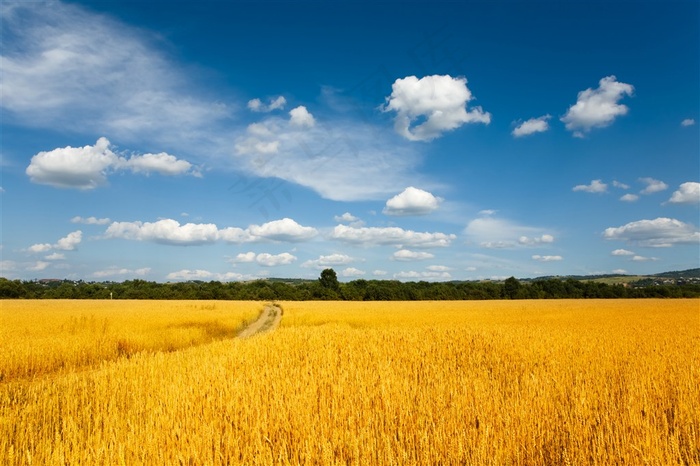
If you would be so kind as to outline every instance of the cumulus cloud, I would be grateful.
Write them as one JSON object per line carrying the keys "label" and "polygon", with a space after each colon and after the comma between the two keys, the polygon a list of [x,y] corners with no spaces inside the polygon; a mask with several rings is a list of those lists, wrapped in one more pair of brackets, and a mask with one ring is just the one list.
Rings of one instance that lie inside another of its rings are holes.
{"label": "cumulus cloud", "polygon": [[635,90],[632,85],[616,81],[615,75],[601,78],[598,89],[589,88],[578,93],[577,102],[569,108],[567,112],[560,120],[565,123],[567,129],[573,132],[575,137],[582,137],[593,128],[600,128],[608,126],[618,117],[627,114],[629,109],[626,105],[617,103],[625,96],[631,96]]}
{"label": "cumulus cloud", "polygon": [[112,221],[108,218],[97,218],[93,216],[85,218],[80,216],[76,216],[71,219],[71,223],[75,223],[91,225],[105,225],[110,223]]}
{"label": "cumulus cloud", "polygon": [[[386,112],[395,111],[394,127],[398,134],[411,141],[429,141],[441,136],[444,132],[456,129],[467,123],[490,123],[491,115],[480,107],[475,107],[468,111],[467,103],[473,99],[472,93],[467,87],[467,80],[463,77],[454,78],[448,75],[431,75],[419,79],[415,76],[409,76],[395,81],[392,86],[392,92],[381,109]],[[421,124],[413,125],[417,120],[424,120]]]}
{"label": "cumulus cloud", "polygon": [[519,124],[512,132],[513,137],[520,137],[537,133],[542,132],[546,132],[549,128],[548,120],[552,117],[548,114],[537,118],[532,118]]}
{"label": "cumulus cloud", "polygon": [[437,209],[443,198],[436,197],[429,192],[411,186],[387,201],[383,213],[387,215],[398,216],[425,215],[430,213]]}
{"label": "cumulus cloud", "polygon": [[233,272],[221,273],[216,273],[201,269],[189,270],[191,269],[182,269],[182,270],[170,273],[165,276],[167,280],[183,281],[212,280],[223,282],[231,281],[250,280],[257,278],[253,276]]}
{"label": "cumulus cloud", "polygon": [[631,261],[640,262],[656,261],[660,259],[653,257],[647,257],[639,255],[634,255],[631,259]]}
{"label": "cumulus cloud", "polygon": [[305,261],[302,265],[302,267],[307,267],[322,269],[330,267],[348,264],[354,262],[355,260],[353,257],[343,254],[334,253],[336,254],[322,255],[317,259]]}
{"label": "cumulus cloud", "polygon": [[452,278],[449,272],[425,271],[420,272],[414,271],[403,271],[394,274],[393,277],[397,279],[412,280],[448,280]]}
{"label": "cumulus cloud", "polygon": [[700,240],[700,232],[696,227],[691,224],[685,223],[675,219],[661,217],[651,220],[641,220],[628,223],[619,227],[611,227],[606,229],[603,234],[604,238],[610,240],[619,240],[645,247],[669,247],[677,245],[697,245]]}
{"label": "cumulus cloud", "polygon": [[373,276],[383,276],[387,275],[388,272],[384,270],[376,269],[378,270],[374,270],[372,273]]}
{"label": "cumulus cloud", "polygon": [[467,226],[464,231],[470,241],[480,245],[482,248],[491,249],[501,249],[514,248],[520,246],[532,247],[541,246],[554,242],[554,236],[548,233],[544,233],[543,229],[535,227],[526,226],[504,219],[489,216],[473,219]]}
{"label": "cumulus cloud", "polygon": [[579,191],[591,193],[602,193],[607,192],[607,184],[603,182],[599,179],[591,181],[590,185],[578,185],[571,189],[574,191]]}
{"label": "cumulus cloud", "polygon": [[687,118],[683,120],[682,119],[681,126],[686,127],[695,125],[696,121],[694,119],[690,118]]}
{"label": "cumulus cloud", "polygon": [[559,255],[532,255],[532,259],[541,262],[548,262],[559,261],[563,260],[563,257]]}
{"label": "cumulus cloud", "polygon": [[255,98],[247,102],[247,106],[251,111],[256,112],[269,112],[280,109],[283,109],[287,102],[284,96],[277,96],[279,97],[269,99],[269,104],[264,104],[259,98]]}
{"label": "cumulus cloud", "polygon": [[32,271],[42,271],[46,269],[50,264],[51,266],[50,262],[40,261],[38,261],[34,263],[34,264],[27,267],[27,270]]}
{"label": "cumulus cloud", "polygon": [[394,252],[391,259],[398,261],[415,261],[431,259],[435,257],[434,254],[426,252],[418,251],[413,251],[405,249],[401,249],[401,250]]}
{"label": "cumulus cloud", "polygon": [[267,253],[261,253],[256,256],[256,262],[262,266],[271,267],[290,264],[294,262],[297,258],[293,255],[287,252],[275,255]]}
{"label": "cumulus cloud", "polygon": [[640,193],[643,194],[651,194],[665,190],[668,188],[668,185],[662,181],[654,179],[650,177],[639,178],[639,181],[647,185]]}
{"label": "cumulus cloud", "polygon": [[348,278],[364,276],[367,273],[364,271],[353,267],[349,267],[344,269],[340,272],[341,277],[342,276]]}
{"label": "cumulus cloud", "polygon": [[45,260],[52,260],[50,261],[57,260],[64,260],[65,258],[65,254],[61,253],[53,253],[44,257]]}
{"label": "cumulus cloud", "polygon": [[133,155],[128,159],[119,156],[110,149],[110,141],[104,137],[100,137],[94,146],[89,145],[75,148],[70,146],[49,151],[43,151],[33,156],[25,172],[32,182],[62,188],[73,188],[87,190],[106,184],[108,173],[120,170],[129,170],[135,173],[147,174],[155,172],[165,175],[177,175],[187,173],[193,166],[188,162],[164,153],[156,154]]}
{"label": "cumulus cloud", "polygon": [[700,203],[700,183],[696,182],[685,182],[680,185],[678,190],[674,192],[668,202],[670,203],[683,204],[696,204]]}
{"label": "cumulus cloud", "polygon": [[334,216],[334,220],[338,223],[345,224],[355,227],[359,227],[364,226],[365,222],[353,215],[347,212],[342,215],[338,216]]}
{"label": "cumulus cloud", "polygon": [[613,251],[612,250],[611,255],[616,256],[626,256],[635,255],[635,253],[631,251],[623,249],[617,249]]}
{"label": "cumulus cloud", "polygon": [[82,231],[78,230],[70,233],[53,244],[45,243],[39,244],[35,244],[26,249],[31,253],[40,253],[47,252],[54,249],[58,250],[69,251],[75,250],[82,240]]}
{"label": "cumulus cloud", "polygon": [[239,263],[247,263],[254,262],[256,257],[256,253],[254,252],[248,252],[246,253],[240,253],[230,262]]}
{"label": "cumulus cloud", "polygon": [[251,225],[247,228],[229,227],[220,229],[214,224],[201,224],[189,223],[182,225],[177,221],[172,219],[162,219],[155,222],[113,222],[106,230],[104,238],[116,238],[140,241],[149,241],[162,244],[179,245],[197,245],[213,243],[219,240],[234,243],[244,243],[260,241],[299,242],[307,240],[317,235],[317,229],[310,227],[304,227],[288,217],[280,220],[273,221],[260,225]]}
{"label": "cumulus cloud", "polygon": [[359,228],[343,225],[337,225],[331,234],[331,238],[345,243],[368,246],[381,245],[387,245],[408,246],[421,248],[440,247],[448,247],[455,238],[456,240],[456,235],[452,234],[421,232],[417,232],[396,227],[359,227]]}
{"label": "cumulus cloud", "polygon": [[620,197],[620,200],[626,202],[634,202],[638,200],[639,198],[639,196],[635,194],[628,193]]}
{"label": "cumulus cloud", "polygon": [[613,184],[614,187],[626,190],[630,188],[630,186],[624,183],[614,180],[612,184]]}
{"label": "cumulus cloud", "polygon": [[432,265],[425,268],[428,270],[434,272],[447,272],[453,269],[451,268],[446,266],[438,265]]}
{"label": "cumulus cloud", "polygon": [[289,111],[290,119],[290,123],[292,126],[312,128],[315,124],[315,120],[313,116],[307,109],[305,106],[299,106]]}
{"label": "cumulus cloud", "polygon": [[110,268],[94,272],[92,275],[97,278],[113,277],[120,276],[144,276],[150,273],[151,268],[142,268],[134,270],[126,268],[110,267]]}

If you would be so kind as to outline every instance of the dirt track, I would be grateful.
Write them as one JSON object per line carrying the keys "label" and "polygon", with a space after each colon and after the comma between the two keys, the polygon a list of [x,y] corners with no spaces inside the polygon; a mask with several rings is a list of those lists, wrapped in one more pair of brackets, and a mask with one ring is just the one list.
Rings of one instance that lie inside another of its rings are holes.
{"label": "dirt track", "polygon": [[238,334],[238,338],[248,338],[264,332],[270,331],[276,329],[280,324],[282,316],[282,309],[272,303],[265,306],[265,307],[259,318]]}

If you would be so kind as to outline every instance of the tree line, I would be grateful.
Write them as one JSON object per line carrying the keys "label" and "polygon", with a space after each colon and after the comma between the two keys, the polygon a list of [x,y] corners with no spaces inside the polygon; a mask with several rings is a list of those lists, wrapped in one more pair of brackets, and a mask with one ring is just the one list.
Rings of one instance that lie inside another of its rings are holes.
{"label": "tree line", "polygon": [[355,280],[340,284],[333,269],[325,269],[318,280],[289,282],[277,280],[259,280],[248,282],[195,281],[172,283],[160,283],[137,279],[120,282],[91,282],[64,280],[47,282],[0,279],[0,298],[11,299],[141,299],[218,300],[339,300],[362,301],[417,300],[474,300],[507,299],[665,298],[700,298],[700,283],[687,283],[667,285],[628,286],[570,279],[563,280],[552,278],[524,282],[512,277],[502,282],[485,281],[481,282],[402,282],[394,280]]}

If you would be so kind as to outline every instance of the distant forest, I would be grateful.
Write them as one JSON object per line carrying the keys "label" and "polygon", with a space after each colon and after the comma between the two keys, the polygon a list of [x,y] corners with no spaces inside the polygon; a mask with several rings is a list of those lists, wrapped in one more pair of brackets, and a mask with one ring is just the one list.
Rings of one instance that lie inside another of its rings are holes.
{"label": "distant forest", "polygon": [[177,283],[160,283],[141,280],[132,280],[121,282],[93,282],[62,280],[23,281],[0,278],[0,298],[13,299],[168,299],[191,300],[337,300],[360,301],[530,299],[634,298],[700,298],[700,281],[696,279],[653,280],[648,278],[640,282],[613,284],[588,280],[552,278],[521,280],[512,277],[502,282],[486,281],[472,282],[403,282],[392,280],[356,280],[340,284],[333,269],[325,269],[318,280],[299,280],[265,279],[247,282],[190,281]]}

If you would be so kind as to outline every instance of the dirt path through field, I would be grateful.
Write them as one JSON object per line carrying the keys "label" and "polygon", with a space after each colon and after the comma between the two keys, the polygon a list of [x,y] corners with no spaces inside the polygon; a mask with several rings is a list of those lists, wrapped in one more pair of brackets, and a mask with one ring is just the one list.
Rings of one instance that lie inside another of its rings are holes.
{"label": "dirt path through field", "polygon": [[272,304],[267,304],[264,309],[259,318],[238,334],[238,338],[248,338],[261,333],[271,331],[277,328],[281,322],[282,314],[282,309],[276,305]]}

